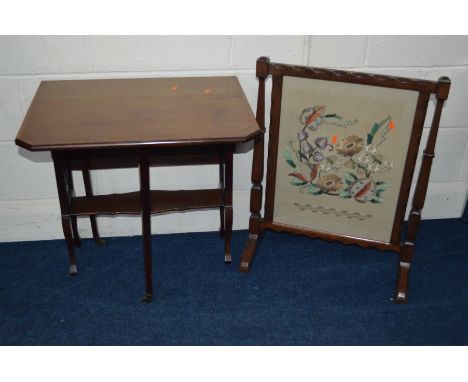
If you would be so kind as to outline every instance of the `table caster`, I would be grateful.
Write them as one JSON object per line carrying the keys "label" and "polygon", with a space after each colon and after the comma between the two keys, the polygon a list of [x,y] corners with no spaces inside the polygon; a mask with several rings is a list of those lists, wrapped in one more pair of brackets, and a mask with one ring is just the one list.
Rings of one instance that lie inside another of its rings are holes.
{"label": "table caster", "polygon": [[229,264],[228,265],[232,263],[232,258],[230,254],[226,255],[225,256],[225,264]]}
{"label": "table caster", "polygon": [[69,270],[69,274],[72,276],[76,276],[78,273],[76,264],[72,264],[74,265],[70,265]]}
{"label": "table caster", "polygon": [[151,303],[152,299],[152,295],[150,294],[145,294],[145,295],[142,300],[142,303]]}
{"label": "table caster", "polygon": [[95,243],[100,246],[104,246],[106,243],[105,239],[103,239],[99,237],[95,238],[94,239]]}

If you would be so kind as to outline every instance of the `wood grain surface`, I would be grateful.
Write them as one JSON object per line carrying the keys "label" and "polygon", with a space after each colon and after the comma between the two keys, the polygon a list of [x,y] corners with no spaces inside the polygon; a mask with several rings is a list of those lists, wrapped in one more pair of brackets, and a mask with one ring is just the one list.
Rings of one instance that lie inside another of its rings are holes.
{"label": "wood grain surface", "polygon": [[261,133],[241,87],[236,77],[193,77],[189,78],[155,78],[48,81],[42,82],[32,102],[16,139],[17,144],[32,151],[49,150],[61,150],[153,146],[179,146],[209,143],[236,143],[246,141]]}

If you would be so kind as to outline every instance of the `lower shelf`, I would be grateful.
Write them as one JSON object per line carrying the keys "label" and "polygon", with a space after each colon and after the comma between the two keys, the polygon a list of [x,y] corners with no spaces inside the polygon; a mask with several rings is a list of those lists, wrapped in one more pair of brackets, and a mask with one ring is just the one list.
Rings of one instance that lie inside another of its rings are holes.
{"label": "lower shelf", "polygon": [[[185,190],[173,191],[151,190],[151,213],[161,213],[171,211],[179,211],[193,209],[215,208],[223,205],[222,191],[219,189],[203,189],[199,190]],[[128,193],[91,196],[74,197],[72,200],[71,214],[76,216],[83,215],[103,215],[126,214],[141,214],[140,199],[140,192],[132,192]]]}

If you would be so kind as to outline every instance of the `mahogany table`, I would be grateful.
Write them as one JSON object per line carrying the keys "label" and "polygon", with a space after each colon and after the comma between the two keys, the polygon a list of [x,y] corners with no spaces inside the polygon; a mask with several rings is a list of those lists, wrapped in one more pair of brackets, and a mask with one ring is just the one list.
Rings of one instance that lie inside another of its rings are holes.
{"label": "mahogany table", "polygon": [[[240,85],[236,77],[196,77],[192,78],[158,78],[51,81],[42,82],[30,106],[16,139],[16,144],[31,151],[52,151],[61,212],[61,220],[68,251],[71,275],[77,274],[75,248],[81,245],[76,222],[78,216],[90,216],[94,241],[102,245],[97,228],[95,215],[142,214],[142,226],[146,288],[144,302],[151,302],[152,294],[151,214],[171,211],[207,208],[219,208],[221,221],[220,235],[225,238],[225,262],[231,262],[230,243],[232,227],[232,196],[233,154],[236,144],[248,141],[263,132],[258,126]],[[170,191],[150,189],[150,166],[189,165],[196,164],[219,164],[220,186],[214,189]],[[93,195],[89,170],[139,167],[140,191],[120,194]],[[79,170],[83,174],[86,196],[75,196],[72,170]]]}

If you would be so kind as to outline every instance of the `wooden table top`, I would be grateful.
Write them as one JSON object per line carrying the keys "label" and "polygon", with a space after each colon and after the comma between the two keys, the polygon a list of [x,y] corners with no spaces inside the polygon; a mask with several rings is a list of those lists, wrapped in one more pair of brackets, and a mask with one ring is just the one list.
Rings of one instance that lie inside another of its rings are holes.
{"label": "wooden table top", "polygon": [[236,77],[191,77],[189,78],[157,78],[45,81],[41,83],[28,111],[16,139],[18,145],[33,151],[49,150],[113,148],[151,146],[184,146],[217,143],[236,143],[245,142],[261,132],[259,128],[241,87]]}

